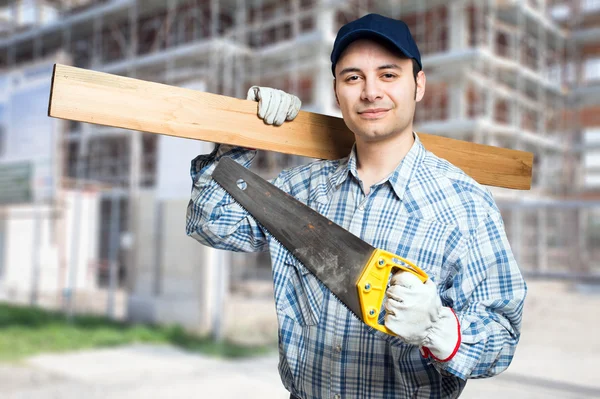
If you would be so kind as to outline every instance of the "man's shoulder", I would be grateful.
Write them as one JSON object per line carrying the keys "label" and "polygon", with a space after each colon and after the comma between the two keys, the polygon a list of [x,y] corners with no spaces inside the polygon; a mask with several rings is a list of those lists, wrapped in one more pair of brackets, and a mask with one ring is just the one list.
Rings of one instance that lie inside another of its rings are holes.
{"label": "man's shoulder", "polygon": [[445,223],[456,224],[462,230],[471,230],[491,214],[500,213],[490,190],[476,181],[462,170],[448,161],[427,151],[420,167],[416,170],[411,181],[411,198],[418,203],[425,205],[420,206],[423,216],[437,219]]}
{"label": "man's shoulder", "polygon": [[424,167],[419,170],[422,178],[430,179],[434,179],[439,182],[454,186],[462,191],[470,192],[481,197],[487,197],[490,193],[489,189],[479,183],[461,169],[445,159],[441,158],[429,151],[427,151],[423,161]]}

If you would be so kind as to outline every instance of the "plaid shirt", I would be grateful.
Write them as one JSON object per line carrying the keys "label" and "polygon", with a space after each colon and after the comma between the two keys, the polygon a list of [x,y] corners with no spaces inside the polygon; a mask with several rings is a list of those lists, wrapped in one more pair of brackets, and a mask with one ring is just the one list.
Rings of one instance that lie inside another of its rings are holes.
{"label": "plaid shirt", "polygon": [[357,171],[355,150],[345,159],[329,161],[318,161],[282,172],[272,183],[370,244],[411,260],[425,271],[437,285],[443,304],[456,310],[461,325],[462,343],[455,357],[446,364],[423,358],[417,348],[371,328],[354,317],[312,274],[275,240],[210,177],[219,157],[228,156],[248,167],[257,152],[221,145],[211,155],[201,155],[192,161],[193,190],[187,216],[187,233],[202,243],[217,248],[236,251],[270,251],[279,329],[280,373],[284,387],[300,398],[447,398],[459,396],[469,378],[490,377],[506,369],[511,362],[519,337],[526,287],[506,237],[502,218],[490,192],[453,165],[427,151],[415,134],[415,143],[398,167],[387,179],[372,187],[365,197]]}

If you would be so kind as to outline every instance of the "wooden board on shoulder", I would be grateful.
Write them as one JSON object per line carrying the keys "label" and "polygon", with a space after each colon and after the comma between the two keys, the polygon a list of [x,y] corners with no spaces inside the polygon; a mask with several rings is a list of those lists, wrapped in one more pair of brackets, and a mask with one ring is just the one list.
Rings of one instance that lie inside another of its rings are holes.
{"label": "wooden board on shoulder", "polygon": [[[285,123],[281,126],[266,125],[256,114],[256,103],[249,101],[84,69],[56,64],[53,73],[49,103],[48,115],[52,117],[193,139],[234,145],[322,159],[338,159],[348,155],[354,142],[354,137],[341,118],[301,111],[293,122]],[[480,144],[418,132],[419,136],[426,149],[456,165],[481,184],[523,190],[530,190],[533,159],[533,153]]]}

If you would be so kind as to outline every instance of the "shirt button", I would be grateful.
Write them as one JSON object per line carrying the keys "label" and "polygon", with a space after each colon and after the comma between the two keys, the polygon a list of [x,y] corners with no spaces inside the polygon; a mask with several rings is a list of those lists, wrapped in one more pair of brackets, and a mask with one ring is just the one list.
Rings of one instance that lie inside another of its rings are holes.
{"label": "shirt button", "polygon": [[334,397],[334,399],[341,399],[341,395],[339,394],[335,394]]}
{"label": "shirt button", "polygon": [[336,352],[338,352],[338,353],[342,351],[342,347],[339,343],[335,348]]}
{"label": "shirt button", "polygon": [[364,204],[360,204],[358,207],[358,209],[362,211],[362,210],[366,209],[365,208]]}

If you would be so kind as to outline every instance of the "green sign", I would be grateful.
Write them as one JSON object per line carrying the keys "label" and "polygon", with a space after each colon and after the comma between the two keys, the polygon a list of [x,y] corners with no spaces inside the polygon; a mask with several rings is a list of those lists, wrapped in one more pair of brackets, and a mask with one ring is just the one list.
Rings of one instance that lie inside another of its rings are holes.
{"label": "green sign", "polygon": [[0,163],[0,205],[29,203],[33,201],[32,185],[33,167],[31,162],[18,162],[13,163]]}

